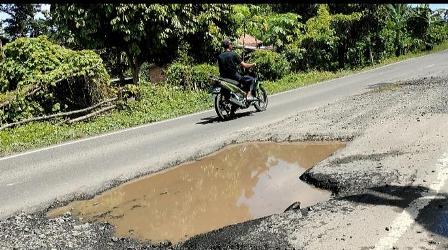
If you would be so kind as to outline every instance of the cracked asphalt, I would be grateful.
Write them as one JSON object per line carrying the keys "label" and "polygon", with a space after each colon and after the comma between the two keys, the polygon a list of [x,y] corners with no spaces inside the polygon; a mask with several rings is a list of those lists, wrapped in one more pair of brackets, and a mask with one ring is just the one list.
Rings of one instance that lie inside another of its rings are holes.
{"label": "cracked asphalt", "polygon": [[[196,249],[324,249],[332,248],[343,249],[401,249],[405,248],[430,249],[448,249],[448,199],[448,186],[445,182],[448,168],[448,131],[445,126],[448,122],[448,75],[446,71],[430,77],[416,78],[412,80],[380,83],[373,85],[366,91],[301,111],[272,123],[242,129],[230,136],[223,145],[252,141],[279,141],[338,140],[347,142],[347,146],[303,174],[300,178],[318,187],[331,190],[334,198],[307,208],[285,212],[230,226],[191,238],[173,247],[168,241],[156,244],[114,237],[112,226],[104,223],[83,223],[69,214],[53,219],[45,218],[47,207],[36,212],[17,213],[0,221],[0,249],[64,249],[68,248],[99,249],[148,249],[161,248]],[[61,202],[53,202],[52,207],[67,203],[70,199]],[[81,197],[92,197],[91,193]]]}
{"label": "cracked asphalt", "polygon": [[[231,226],[192,238],[182,245],[187,248],[283,248],[308,249],[361,249],[382,248],[376,244],[395,229],[391,226],[396,218],[406,210],[413,209],[411,202],[435,192],[431,187],[431,183],[437,182],[437,174],[446,169],[448,165],[438,163],[448,152],[448,131],[446,127],[448,120],[448,78],[425,78],[404,82],[389,83],[373,88],[369,92],[343,99],[337,102],[297,114],[277,123],[248,132],[243,137],[261,140],[290,141],[313,139],[328,140],[348,140],[347,146],[303,174],[300,178],[316,186],[334,191],[333,199],[308,208],[269,216],[258,220]],[[447,188],[444,184],[428,205],[423,207],[421,213],[416,212],[416,217],[408,228],[404,228],[402,233],[393,239],[392,248],[416,248],[427,249],[448,247],[447,232]]]}

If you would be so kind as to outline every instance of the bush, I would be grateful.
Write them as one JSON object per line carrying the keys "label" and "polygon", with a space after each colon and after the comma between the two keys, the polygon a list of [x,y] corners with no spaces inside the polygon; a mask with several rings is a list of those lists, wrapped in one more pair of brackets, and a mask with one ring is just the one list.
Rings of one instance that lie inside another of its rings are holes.
{"label": "bush", "polygon": [[139,81],[144,82],[150,82],[150,74],[151,64],[147,63],[149,62],[145,62],[141,65],[139,73]]}
{"label": "bush", "polygon": [[337,70],[339,66],[337,58],[337,49],[334,43],[323,40],[319,40],[312,38],[305,38],[302,42],[302,46],[304,50],[302,67],[306,70],[315,70],[332,71]]}
{"label": "bush", "polygon": [[297,72],[295,71],[306,70],[303,66],[303,62],[305,50],[303,48],[299,48],[299,46],[295,44],[288,44],[290,45],[286,45],[282,53],[290,64],[291,66],[291,70]]}
{"label": "bush", "polygon": [[250,60],[258,65],[254,68],[260,80],[275,80],[280,78],[290,73],[291,68],[290,64],[287,60],[284,55],[272,51],[264,50],[259,50],[254,52],[251,56]]}
{"label": "bush", "polygon": [[207,64],[201,64],[192,66],[178,62],[175,62],[168,67],[166,74],[167,79],[167,83],[173,86],[177,86],[181,87],[185,89],[193,89],[195,90],[200,89],[204,89],[208,87],[208,79],[209,75],[218,75],[218,69],[216,66]]}
{"label": "bush", "polygon": [[0,62],[0,93],[14,93],[8,101],[9,105],[4,108],[0,122],[11,122],[32,116],[42,115],[59,111],[66,111],[88,107],[100,101],[111,94],[113,90],[108,86],[109,76],[100,57],[94,52],[89,50],[75,51],[67,49],[51,42],[44,36],[34,38],[19,38],[4,47],[5,59]]}
{"label": "bush", "polygon": [[186,89],[190,89],[192,87],[191,80],[191,74],[192,76],[191,68],[190,66],[179,62],[175,62],[169,66],[166,73],[166,79],[167,83],[173,86],[177,86],[182,87]]}
{"label": "bush", "polygon": [[219,70],[217,66],[208,64],[201,64],[197,65],[192,66],[192,76],[191,78],[193,82],[194,83],[201,89],[206,89],[209,85],[209,76],[214,75],[219,75]]}

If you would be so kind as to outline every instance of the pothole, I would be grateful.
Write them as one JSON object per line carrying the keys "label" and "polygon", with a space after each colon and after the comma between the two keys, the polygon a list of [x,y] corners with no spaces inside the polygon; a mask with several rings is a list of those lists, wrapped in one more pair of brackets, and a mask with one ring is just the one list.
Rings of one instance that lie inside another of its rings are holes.
{"label": "pothole", "polygon": [[260,143],[232,145],[197,161],[183,164],[176,167],[140,178],[124,184],[96,196],[92,200],[75,201],[63,207],[52,210],[48,213],[48,217],[55,217],[70,211],[81,220],[96,221],[105,221],[115,226],[117,237],[128,237],[155,242],[166,240],[176,243],[198,234],[203,233],[226,226],[269,215],[282,212],[293,203],[299,201],[303,208],[329,199],[332,194],[328,191],[317,189],[299,180],[299,176],[306,170],[344,146],[341,142],[272,143]]}

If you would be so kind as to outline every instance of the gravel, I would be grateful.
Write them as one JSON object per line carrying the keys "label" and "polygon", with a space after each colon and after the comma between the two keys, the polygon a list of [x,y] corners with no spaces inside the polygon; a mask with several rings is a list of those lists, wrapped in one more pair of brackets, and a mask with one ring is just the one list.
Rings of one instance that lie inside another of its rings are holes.
{"label": "gravel", "polygon": [[[338,235],[333,233],[342,227],[352,228],[356,226],[356,221],[346,220],[347,216],[357,216],[370,208],[369,192],[376,188],[398,187],[419,182],[423,183],[421,176],[425,175],[425,181],[435,174],[433,169],[421,167],[432,163],[444,148],[448,148],[447,132],[442,129],[447,120],[448,106],[446,94],[448,90],[447,78],[424,78],[406,82],[386,83],[374,86],[368,92],[342,99],[337,102],[299,113],[284,120],[267,126],[244,130],[234,143],[253,141],[275,141],[338,140],[348,142],[347,147],[337,152],[302,175],[301,179],[319,187],[334,191],[334,199],[308,208],[297,209],[230,226],[194,237],[176,246],[171,246],[170,242],[155,244],[115,236],[112,225],[101,222],[82,222],[68,214],[49,220],[43,211],[30,214],[22,213],[0,221],[0,249],[142,249],[175,248],[190,249],[217,248],[221,249],[300,248],[317,246],[326,247],[322,243],[326,238],[332,236],[333,240],[348,243],[357,239],[349,233]],[[396,188],[392,191],[409,198],[396,206],[405,206],[409,200],[418,196],[421,190],[416,189],[411,192]]]}

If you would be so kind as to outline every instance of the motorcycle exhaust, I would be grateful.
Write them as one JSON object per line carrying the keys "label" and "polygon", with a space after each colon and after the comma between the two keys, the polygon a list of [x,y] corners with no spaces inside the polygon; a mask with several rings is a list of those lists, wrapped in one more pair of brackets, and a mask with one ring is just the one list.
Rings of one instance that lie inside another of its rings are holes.
{"label": "motorcycle exhaust", "polygon": [[234,104],[240,107],[245,108],[247,107],[246,103],[245,103],[243,98],[243,102],[233,96],[229,98],[229,101]]}

